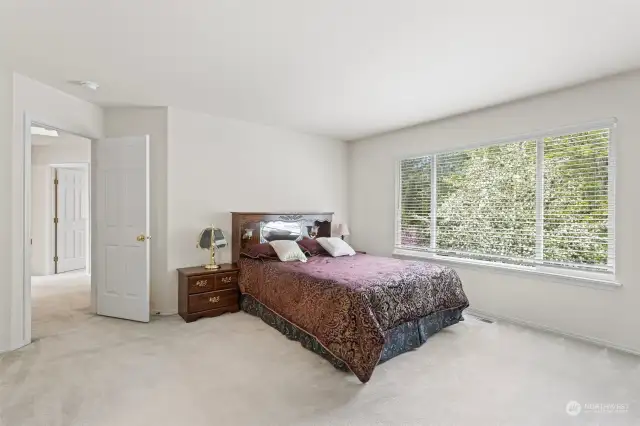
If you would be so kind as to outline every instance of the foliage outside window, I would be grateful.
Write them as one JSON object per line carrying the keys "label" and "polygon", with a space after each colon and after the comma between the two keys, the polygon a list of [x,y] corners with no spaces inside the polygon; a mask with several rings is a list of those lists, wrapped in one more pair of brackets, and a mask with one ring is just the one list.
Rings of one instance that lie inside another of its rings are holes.
{"label": "foliage outside window", "polygon": [[399,174],[399,203],[396,247],[403,249],[426,251],[442,255],[536,267],[542,265],[612,273],[614,265],[613,198],[611,181],[613,176],[610,148],[611,127],[599,127],[571,133],[541,137],[401,160]]}

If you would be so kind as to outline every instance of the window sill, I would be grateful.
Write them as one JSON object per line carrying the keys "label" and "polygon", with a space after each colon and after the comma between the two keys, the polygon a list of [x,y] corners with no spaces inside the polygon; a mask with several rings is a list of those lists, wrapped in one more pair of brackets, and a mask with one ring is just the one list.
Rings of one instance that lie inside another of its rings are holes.
{"label": "window sill", "polygon": [[613,275],[590,272],[578,272],[575,274],[569,274],[566,270],[547,267],[542,270],[525,266],[502,264],[485,261],[452,257],[448,256],[441,256],[433,253],[395,248],[392,255],[406,258],[423,259],[437,262],[455,264],[486,269],[492,269],[503,272],[511,272],[528,275],[533,275],[544,276],[556,279],[564,283],[576,285],[610,290],[622,287],[622,284],[615,279]]}

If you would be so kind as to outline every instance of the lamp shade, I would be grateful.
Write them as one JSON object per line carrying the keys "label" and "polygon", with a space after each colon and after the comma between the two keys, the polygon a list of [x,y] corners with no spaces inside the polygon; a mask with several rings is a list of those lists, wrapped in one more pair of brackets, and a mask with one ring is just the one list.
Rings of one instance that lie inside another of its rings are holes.
{"label": "lamp shade", "polygon": [[350,235],[349,229],[347,225],[343,223],[338,225],[338,229],[337,230],[339,235],[344,236]]}

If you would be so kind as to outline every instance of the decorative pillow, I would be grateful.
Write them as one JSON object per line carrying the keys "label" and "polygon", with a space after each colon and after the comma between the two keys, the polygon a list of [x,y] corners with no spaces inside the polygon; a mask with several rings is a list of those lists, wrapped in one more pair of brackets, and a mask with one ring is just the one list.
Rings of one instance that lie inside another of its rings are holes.
{"label": "decorative pillow", "polygon": [[333,257],[348,256],[352,256],[356,254],[353,248],[340,238],[336,237],[327,238],[325,237],[320,237],[315,240]]}
{"label": "decorative pillow", "polygon": [[254,245],[240,253],[243,255],[252,258],[257,259],[272,258],[276,258],[278,257],[274,249],[270,245],[269,243],[263,243]]}
{"label": "decorative pillow", "polygon": [[302,251],[308,253],[309,256],[315,256],[321,254],[328,254],[326,250],[315,240],[310,238],[306,237],[299,241],[298,240],[298,245],[301,247]]}
{"label": "decorative pillow", "polygon": [[277,240],[269,243],[276,253],[279,259],[284,262],[290,261],[294,261],[298,260],[302,262],[306,262],[307,258],[301,250],[297,243],[295,241],[285,240]]}

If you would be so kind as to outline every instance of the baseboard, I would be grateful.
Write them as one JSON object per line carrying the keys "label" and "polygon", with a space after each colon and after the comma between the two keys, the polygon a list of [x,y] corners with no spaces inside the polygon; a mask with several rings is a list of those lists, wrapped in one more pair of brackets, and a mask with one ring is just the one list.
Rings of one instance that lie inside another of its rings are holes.
{"label": "baseboard", "polygon": [[569,338],[586,342],[599,346],[608,348],[638,356],[640,356],[640,351],[623,346],[621,346],[605,340],[568,332],[525,320],[509,317],[491,314],[483,311],[472,308],[468,308],[465,312],[476,317],[505,322],[521,326],[554,334]]}
{"label": "baseboard", "polygon": [[178,313],[178,311],[164,312],[157,311],[153,313],[153,315],[162,316],[166,316],[177,315]]}
{"label": "baseboard", "polygon": [[35,341],[35,340],[27,342],[22,341],[20,345],[15,347],[11,349],[1,349],[0,351],[0,355],[8,354],[12,352],[16,351],[25,347],[29,345]]}

